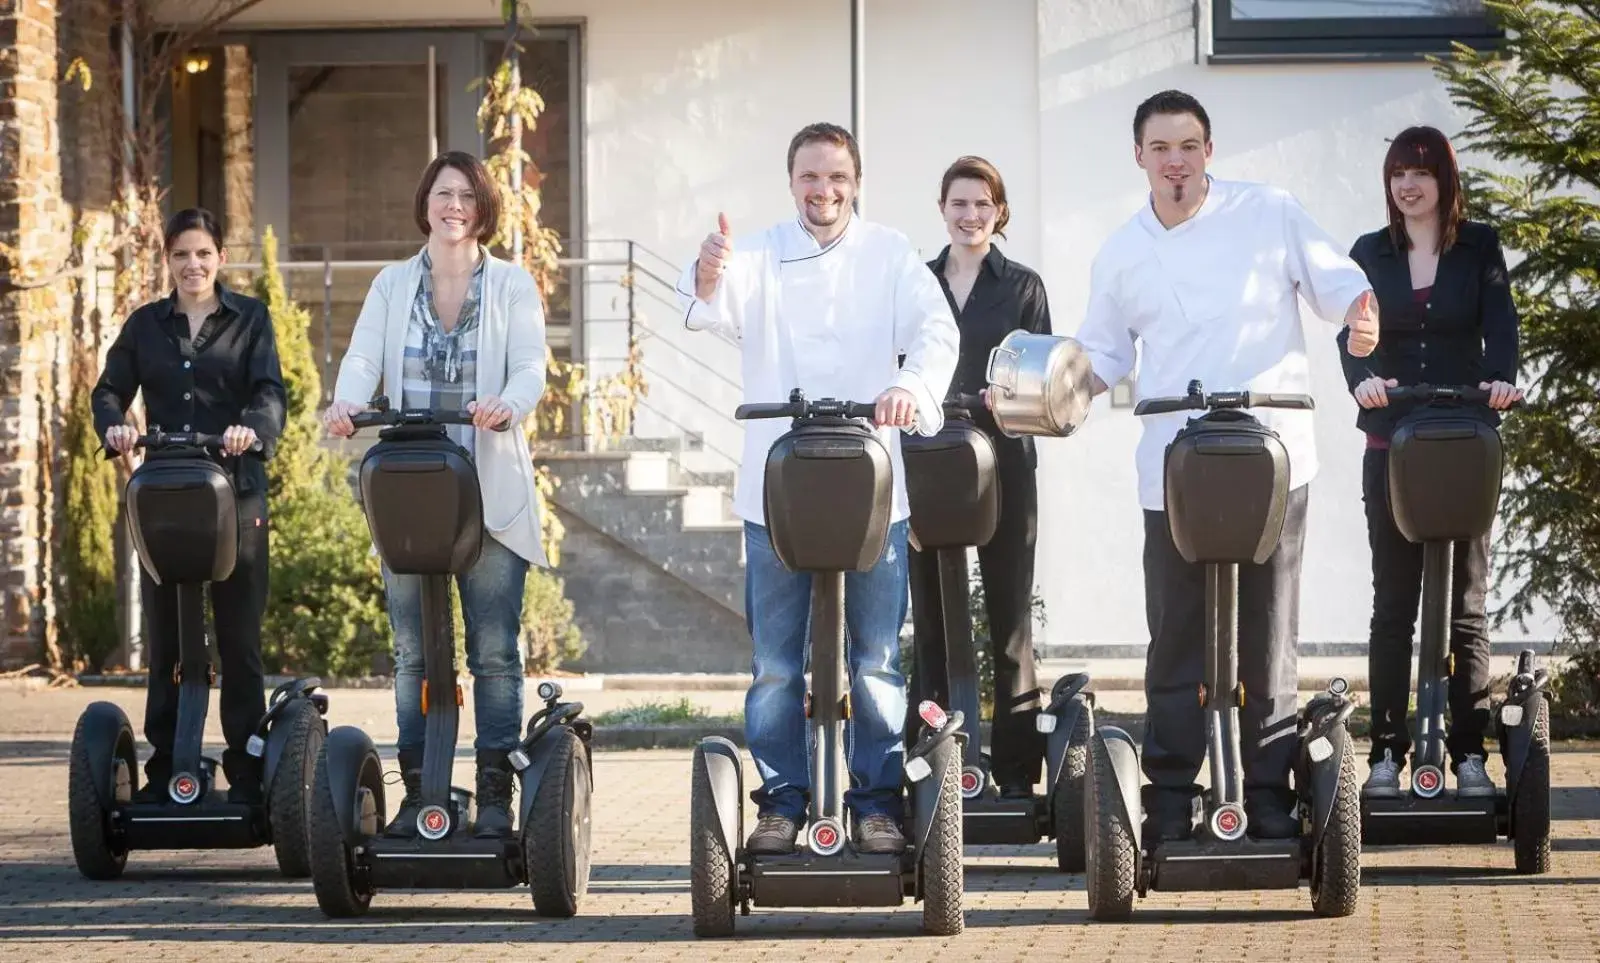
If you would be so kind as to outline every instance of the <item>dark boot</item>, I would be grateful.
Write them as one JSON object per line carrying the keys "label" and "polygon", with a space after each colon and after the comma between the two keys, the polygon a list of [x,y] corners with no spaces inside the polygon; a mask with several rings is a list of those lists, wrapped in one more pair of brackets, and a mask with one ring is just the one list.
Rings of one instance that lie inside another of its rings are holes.
{"label": "dark boot", "polygon": [[1293,839],[1299,836],[1301,827],[1296,794],[1290,789],[1272,789],[1258,788],[1246,791],[1245,802],[1249,836],[1259,839],[1278,840]]}
{"label": "dark boot", "polygon": [[1145,816],[1141,839],[1148,847],[1164,841],[1181,841],[1191,839],[1193,830],[1193,802],[1196,794],[1192,788],[1180,788],[1176,789],[1146,785],[1141,788]]}
{"label": "dark boot", "polygon": [[505,751],[481,750],[477,754],[478,773],[476,787],[477,818],[475,835],[480,838],[503,838],[512,835],[513,824],[510,810],[513,794],[513,770]]}
{"label": "dark boot", "polygon": [[250,756],[246,753],[229,749],[223,753],[223,770],[229,786],[227,797],[228,803],[254,805],[260,805],[264,802],[261,772],[261,760]]}
{"label": "dark boot", "polygon": [[172,758],[168,754],[157,752],[146,763],[144,771],[144,781],[132,798],[135,803],[160,803],[168,800],[168,784],[172,776]]}
{"label": "dark boot", "polygon": [[399,750],[399,761],[405,793],[395,817],[383,832],[388,837],[411,838],[417,835],[416,821],[421,809],[421,787],[423,754],[422,750]]}

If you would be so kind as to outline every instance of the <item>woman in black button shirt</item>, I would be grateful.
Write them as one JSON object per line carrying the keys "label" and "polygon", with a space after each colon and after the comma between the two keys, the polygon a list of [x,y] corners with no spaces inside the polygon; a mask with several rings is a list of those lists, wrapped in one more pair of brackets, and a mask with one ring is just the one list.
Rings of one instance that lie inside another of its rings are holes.
{"label": "woman in black button shirt", "polygon": [[[1463,219],[1460,180],[1454,151],[1442,133],[1430,127],[1411,127],[1394,138],[1384,163],[1389,225],[1359,238],[1350,254],[1365,270],[1379,301],[1382,335],[1376,353],[1363,360],[1341,353],[1348,384],[1361,408],[1357,425],[1368,436],[1363,469],[1363,492],[1373,564],[1374,601],[1369,649],[1372,725],[1371,773],[1363,791],[1370,796],[1393,797],[1401,793],[1399,774],[1411,745],[1407,724],[1412,640],[1421,590],[1423,545],[1408,542],[1395,526],[1387,500],[1388,441],[1405,406],[1390,406],[1386,388],[1412,384],[1477,385],[1491,392],[1490,407],[1503,410],[1522,395],[1514,385],[1518,364],[1518,323],[1500,242],[1492,227]],[[1485,769],[1484,734],[1489,721],[1490,648],[1485,621],[1489,538],[1455,545],[1452,596],[1449,754],[1461,797],[1493,796],[1496,790]]]}
{"label": "woman in black button shirt", "polygon": [[[110,350],[92,400],[95,421],[110,458],[131,451],[139,432],[124,419],[135,394],[142,391],[150,430],[222,434],[225,452],[217,458],[226,468],[235,466],[239,529],[236,566],[229,579],[210,586],[221,672],[220,715],[227,747],[222,760],[231,802],[255,802],[261,799],[260,762],[247,754],[247,741],[265,711],[260,632],[268,585],[267,482],[265,467],[285,422],[285,395],[271,320],[264,303],[225,289],[217,277],[226,259],[216,218],[201,208],[176,213],[164,230],[166,260],[177,287],[170,296],[142,306],[129,317]],[[141,798],[163,799],[170,776],[179,692],[172,673],[178,657],[176,586],[157,586],[146,572],[140,573],[149,671],[145,733],[155,752],[147,764]]]}
{"label": "woman in black button shirt", "polygon": [[[978,427],[992,440],[996,452],[1001,512],[993,539],[977,550],[986,603],[995,686],[994,722],[992,732],[992,777],[1005,798],[1028,798],[1040,778],[1044,742],[1034,726],[1041,699],[1034,666],[1031,608],[1037,523],[1036,457],[1031,437],[1009,438],[1000,432],[986,408],[972,412]],[[1045,289],[1037,273],[1003,255],[992,238],[1003,237],[1010,213],[1003,181],[996,167],[982,157],[966,156],[955,161],[943,175],[939,204],[951,242],[928,266],[938,278],[961,331],[960,357],[950,391],[976,395],[985,388],[988,353],[1010,332],[1020,328],[1038,334],[1052,333]],[[937,553],[912,551],[909,562],[914,631],[920,639],[942,639]],[[912,675],[918,693],[948,688],[928,685],[930,673],[944,674],[944,666],[918,665]]]}

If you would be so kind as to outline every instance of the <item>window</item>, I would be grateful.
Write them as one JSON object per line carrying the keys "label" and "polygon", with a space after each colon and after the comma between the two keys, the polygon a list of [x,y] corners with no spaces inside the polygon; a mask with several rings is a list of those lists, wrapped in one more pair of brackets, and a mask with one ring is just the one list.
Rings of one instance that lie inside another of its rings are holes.
{"label": "window", "polygon": [[1264,60],[1406,60],[1450,52],[1453,40],[1481,50],[1495,48],[1504,36],[1482,0],[1213,0],[1213,62]]}

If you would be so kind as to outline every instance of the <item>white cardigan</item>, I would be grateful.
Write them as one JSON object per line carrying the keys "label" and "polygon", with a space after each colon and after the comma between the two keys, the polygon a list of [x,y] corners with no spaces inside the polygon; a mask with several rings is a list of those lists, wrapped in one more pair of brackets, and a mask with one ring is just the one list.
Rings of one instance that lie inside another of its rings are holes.
{"label": "white cardigan", "polygon": [[[484,521],[490,535],[530,563],[546,566],[531,452],[521,425],[536,407],[545,389],[546,338],[542,301],[534,279],[524,268],[483,252],[487,261],[478,326],[475,397],[497,396],[512,408],[512,427],[505,431],[476,429],[474,438],[476,467],[482,493]],[[369,289],[337,376],[333,399],[367,406],[380,384],[394,408],[402,405],[404,347],[414,296],[421,279],[421,250],[414,258],[382,268]]]}

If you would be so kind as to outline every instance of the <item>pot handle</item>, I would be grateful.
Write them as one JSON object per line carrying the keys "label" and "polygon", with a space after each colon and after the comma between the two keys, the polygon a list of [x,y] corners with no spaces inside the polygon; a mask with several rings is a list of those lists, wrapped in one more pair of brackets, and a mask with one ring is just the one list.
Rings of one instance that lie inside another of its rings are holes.
{"label": "pot handle", "polygon": [[[1020,355],[1015,350],[1002,346],[997,346],[990,351],[985,376],[986,380],[992,388],[999,388],[1005,391],[1008,395],[1014,393],[1016,381],[1016,364],[1002,365],[998,363],[1003,355],[1015,359]],[[996,377],[996,371],[1003,368],[1007,377],[1002,381]]]}

